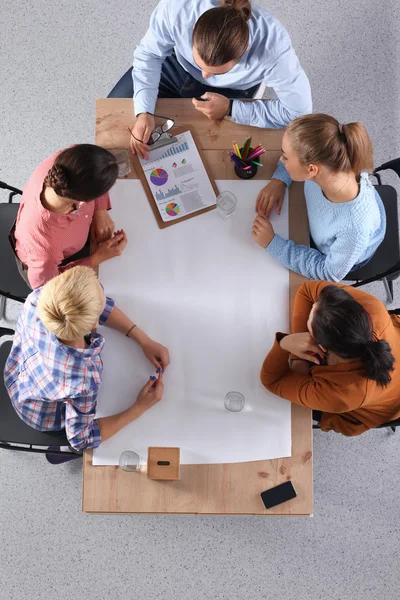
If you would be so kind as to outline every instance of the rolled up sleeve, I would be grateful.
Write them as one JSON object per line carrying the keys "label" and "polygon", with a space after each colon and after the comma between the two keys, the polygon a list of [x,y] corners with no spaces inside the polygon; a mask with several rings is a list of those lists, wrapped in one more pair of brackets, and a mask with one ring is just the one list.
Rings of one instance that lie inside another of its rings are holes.
{"label": "rolled up sleeve", "polygon": [[100,428],[95,417],[97,404],[95,394],[88,395],[75,398],[66,402],[65,423],[66,434],[69,442],[74,449],[78,451],[82,451],[87,449],[99,447],[101,441]]}
{"label": "rolled up sleeve", "polygon": [[106,297],[106,301],[102,314],[100,315],[99,322],[100,325],[105,325],[105,324],[115,305],[115,301],[111,298],[110,297]]}
{"label": "rolled up sleeve", "polygon": [[112,208],[111,205],[109,193],[106,193],[99,197],[95,200],[95,211],[102,210],[109,210]]}

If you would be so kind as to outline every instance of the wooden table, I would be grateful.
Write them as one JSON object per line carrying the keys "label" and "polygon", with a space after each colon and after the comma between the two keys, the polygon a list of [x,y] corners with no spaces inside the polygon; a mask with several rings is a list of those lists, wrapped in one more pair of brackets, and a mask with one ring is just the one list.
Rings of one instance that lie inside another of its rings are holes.
{"label": "wooden table", "polygon": [[[181,481],[163,482],[148,479],[145,471],[134,474],[122,471],[118,466],[92,466],[92,451],[86,451],[84,457],[83,482],[83,511],[105,513],[159,513],[182,514],[259,515],[310,515],[312,511],[312,441],[311,410],[292,404],[292,457],[288,458],[232,464],[181,465]],[[234,179],[233,168],[228,155],[233,140],[242,140],[250,133],[257,142],[263,142],[268,151],[262,160],[264,167],[259,170],[256,178],[269,180],[275,168],[280,152],[283,130],[268,130],[238,125],[230,121],[219,123],[212,122],[193,108],[190,99],[162,99],[157,102],[156,113],[174,118],[178,126],[191,126],[215,179]],[[130,136],[128,126],[132,127],[134,120],[132,99],[102,99],[97,101],[96,120],[96,144],[108,148],[120,146],[128,148]],[[289,230],[291,239],[298,243],[308,244],[308,226],[302,185],[293,184],[289,196]],[[265,510],[259,497],[261,491],[291,479],[297,491],[297,498],[269,510]],[[290,272],[290,284],[291,306],[297,288],[304,278]],[[127,178],[138,178],[134,171]]]}

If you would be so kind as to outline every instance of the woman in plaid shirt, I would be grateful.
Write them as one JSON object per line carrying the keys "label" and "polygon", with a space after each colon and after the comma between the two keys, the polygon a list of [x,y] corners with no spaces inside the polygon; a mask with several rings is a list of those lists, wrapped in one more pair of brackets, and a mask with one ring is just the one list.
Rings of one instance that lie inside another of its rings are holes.
{"label": "woman in plaid shirt", "polygon": [[[153,406],[163,397],[163,372],[170,362],[168,349],[151,339],[114,305],[114,301],[106,296],[93,270],[87,267],[77,266],[50,280],[44,287],[34,290],[27,298],[18,321],[14,341],[4,372],[5,384],[14,408],[22,420],[32,427],[41,431],[65,431],[72,448],[78,451],[96,447]],[[105,340],[99,333],[89,333],[97,324],[106,325],[119,331],[139,343],[145,355],[157,368],[160,374],[158,379],[152,377],[141,390],[134,404],[124,412],[108,417],[96,418],[97,395],[102,379],[102,368],[101,353]]]}

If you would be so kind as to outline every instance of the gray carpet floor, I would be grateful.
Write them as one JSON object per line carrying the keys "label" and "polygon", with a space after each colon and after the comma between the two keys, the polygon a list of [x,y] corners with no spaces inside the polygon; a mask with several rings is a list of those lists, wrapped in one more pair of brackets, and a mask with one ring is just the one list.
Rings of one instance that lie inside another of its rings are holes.
{"label": "gray carpet floor", "polygon": [[[399,509],[400,472],[399,467],[400,437],[379,429],[353,439],[318,432],[314,434],[314,468],[315,506],[313,518],[250,518],[135,516],[89,516],[81,513],[81,461],[57,467],[49,466],[41,456],[0,451],[0,598],[6,600],[47,600],[53,597],[96,599],[175,600],[322,599],[327,600],[398,599]],[[1,36],[0,41],[0,179],[21,187],[34,167],[49,154],[74,142],[94,142],[95,98],[104,97],[130,64],[134,47],[145,32],[155,0],[50,1],[4,1],[0,7]],[[400,4],[395,0],[326,1],[273,0],[261,2],[287,26],[298,54],[311,80],[315,110],[331,113],[343,122],[363,120],[373,139],[377,164],[400,155]],[[6,321],[15,323],[19,308],[9,302]],[[383,285],[375,284],[367,289],[384,300]],[[396,306],[400,305],[400,284],[396,283]],[[399,186],[392,176],[386,180]]]}

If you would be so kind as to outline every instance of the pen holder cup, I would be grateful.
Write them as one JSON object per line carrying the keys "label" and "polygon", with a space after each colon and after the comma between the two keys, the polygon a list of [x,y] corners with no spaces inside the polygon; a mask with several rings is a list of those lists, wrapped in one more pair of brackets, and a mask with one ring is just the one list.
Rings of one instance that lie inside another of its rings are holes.
{"label": "pen holder cup", "polygon": [[[247,170],[244,170],[239,167],[235,165],[234,167],[234,171],[235,173],[239,178],[247,180],[252,178],[256,175],[258,170],[258,166],[254,164],[251,163],[251,168]],[[240,154],[243,155],[243,148],[240,148]],[[253,151],[253,148],[249,148],[248,154]]]}

